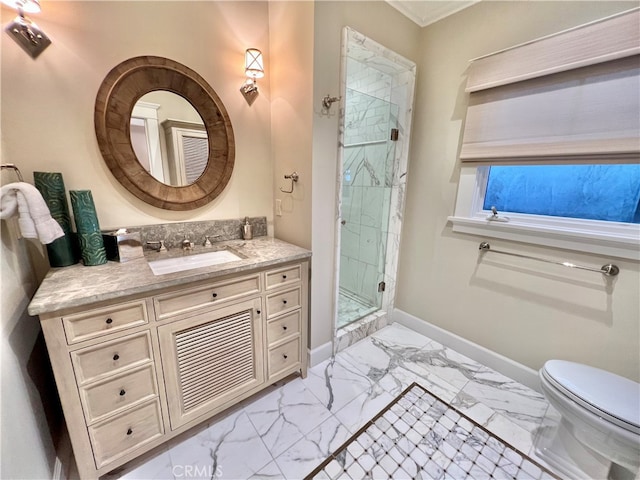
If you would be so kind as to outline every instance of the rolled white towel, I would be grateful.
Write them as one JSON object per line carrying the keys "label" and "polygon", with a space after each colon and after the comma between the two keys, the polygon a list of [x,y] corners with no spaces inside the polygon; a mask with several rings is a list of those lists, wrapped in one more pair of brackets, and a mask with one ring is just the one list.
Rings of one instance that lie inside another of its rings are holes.
{"label": "rolled white towel", "polygon": [[5,219],[17,214],[19,215],[19,225],[23,238],[37,238],[42,244],[48,244],[63,236],[64,232],[56,220],[51,217],[50,211],[40,193],[35,187],[25,182],[18,182],[5,185],[0,188],[0,219]]}

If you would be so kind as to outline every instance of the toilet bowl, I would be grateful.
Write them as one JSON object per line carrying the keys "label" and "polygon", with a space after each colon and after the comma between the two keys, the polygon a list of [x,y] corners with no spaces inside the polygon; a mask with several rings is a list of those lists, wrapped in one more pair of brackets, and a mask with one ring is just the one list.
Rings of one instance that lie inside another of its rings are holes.
{"label": "toilet bowl", "polygon": [[[536,454],[570,477],[579,477],[583,473],[595,478],[601,478],[602,472],[597,468],[602,465],[608,478],[634,478],[640,466],[640,384],[606,371],[580,364],[561,360],[551,360],[546,362],[539,374],[542,390],[546,398],[562,417],[552,439],[544,447],[536,446]],[[559,462],[555,460],[564,455],[570,457]]]}

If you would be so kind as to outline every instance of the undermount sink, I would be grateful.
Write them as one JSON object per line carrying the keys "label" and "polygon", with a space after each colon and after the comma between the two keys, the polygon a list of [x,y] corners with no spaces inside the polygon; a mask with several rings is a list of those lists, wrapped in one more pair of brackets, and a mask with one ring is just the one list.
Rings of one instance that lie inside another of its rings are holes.
{"label": "undermount sink", "polygon": [[154,275],[161,275],[221,264],[241,260],[243,258],[226,249],[211,252],[158,260],[147,262]]}

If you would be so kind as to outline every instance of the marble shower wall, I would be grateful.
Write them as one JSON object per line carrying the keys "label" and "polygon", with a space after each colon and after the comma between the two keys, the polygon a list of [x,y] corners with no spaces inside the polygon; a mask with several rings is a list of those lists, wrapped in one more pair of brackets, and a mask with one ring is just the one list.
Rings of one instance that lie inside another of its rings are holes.
{"label": "marble shower wall", "polygon": [[377,290],[379,282],[383,280],[391,191],[393,178],[395,142],[389,141],[390,129],[396,127],[398,107],[389,102],[391,96],[392,76],[352,58],[347,58],[347,83],[344,116],[344,144],[342,174],[342,209],[340,283],[341,288],[356,295],[366,303],[380,307],[381,297]]}
{"label": "marble shower wall", "polygon": [[[342,162],[338,180],[338,221],[345,221],[344,225],[338,224],[339,234],[336,258],[340,259],[339,286],[379,306],[386,315],[393,310],[407,169],[409,139],[416,68],[415,64],[346,26],[344,31],[342,56],[346,71],[342,91],[345,98],[344,114],[342,118],[339,157]],[[391,127],[399,129],[399,139],[394,142],[388,141]],[[382,296],[376,292],[379,281],[385,281],[386,288]],[[341,347],[353,343],[342,338],[339,343]],[[385,324],[377,317],[376,324]]]}
{"label": "marble shower wall", "polygon": [[393,158],[388,162],[389,148],[385,142],[380,144],[360,145],[345,147],[345,168],[343,176],[342,205],[342,219],[346,222],[342,227],[340,281],[341,287],[353,293],[372,304],[379,305],[377,286],[382,279],[386,247],[391,191],[390,175],[385,174],[385,170],[390,170],[393,165]]}

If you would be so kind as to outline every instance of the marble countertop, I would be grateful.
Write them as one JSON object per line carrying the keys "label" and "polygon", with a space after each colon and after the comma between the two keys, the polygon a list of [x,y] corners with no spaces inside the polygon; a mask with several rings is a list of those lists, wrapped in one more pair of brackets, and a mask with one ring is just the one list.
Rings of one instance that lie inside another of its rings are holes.
{"label": "marble countertop", "polygon": [[146,253],[144,258],[137,259],[122,263],[110,261],[103,265],[86,267],[81,264],[60,268],[52,268],[47,274],[28,307],[28,313],[33,316],[91,304],[97,302],[138,294],[152,294],[162,289],[215,278],[292,261],[305,259],[311,256],[311,251],[271,237],[259,237],[252,240],[234,240],[214,243],[213,250],[227,246],[247,258],[227,263],[161,275],[154,275],[147,262],[188,254],[193,255],[210,252],[211,248],[197,247],[187,252],[177,249],[160,253],[154,252]]}

